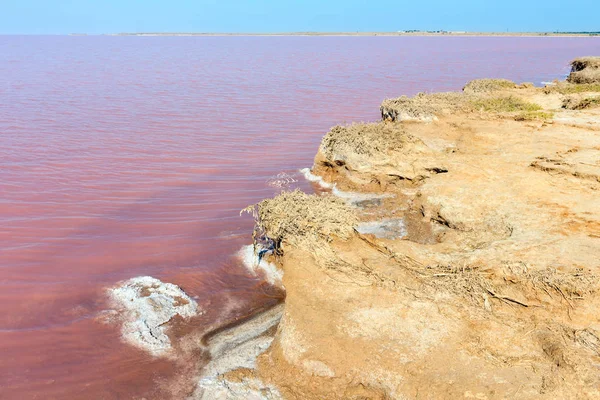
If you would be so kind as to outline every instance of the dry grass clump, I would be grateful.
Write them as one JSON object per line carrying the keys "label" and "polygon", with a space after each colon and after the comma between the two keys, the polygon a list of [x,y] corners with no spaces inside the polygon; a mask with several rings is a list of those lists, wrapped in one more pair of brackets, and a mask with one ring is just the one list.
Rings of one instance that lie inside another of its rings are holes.
{"label": "dry grass clump", "polygon": [[257,221],[268,237],[278,242],[283,242],[318,254],[335,237],[343,239],[347,239],[352,235],[354,227],[358,222],[355,211],[342,200],[332,195],[309,195],[297,189],[290,192],[284,192],[271,199],[266,199],[255,205],[250,206],[243,210],[249,212],[257,211]]}
{"label": "dry grass clump", "polygon": [[585,84],[600,83],[600,69],[588,69],[581,71],[577,72],[573,72],[569,75],[568,80],[570,83],[581,84]]}
{"label": "dry grass clump", "polygon": [[541,120],[543,121],[552,119],[555,115],[551,112],[537,111],[526,111],[520,113],[516,115],[514,119],[517,121],[537,121]]}
{"label": "dry grass clump", "polygon": [[[429,279],[427,282],[438,290],[445,290],[460,296],[469,298],[476,303],[480,303],[482,301],[489,302],[489,294],[497,292],[494,285],[485,272],[475,267],[458,267],[447,265],[436,265],[429,266],[423,271]],[[488,303],[485,308],[489,308]]]}
{"label": "dry grass clump", "polygon": [[525,101],[515,96],[509,95],[511,96],[493,97],[486,97],[475,100],[471,102],[472,107],[477,110],[488,112],[495,112],[499,113],[504,112],[530,112],[542,110],[542,107],[536,104]]}
{"label": "dry grass clump", "polygon": [[[528,307],[528,298],[538,298],[543,293],[558,301],[566,301],[572,308],[574,300],[580,299],[596,292],[598,288],[598,276],[582,269],[578,269],[568,272],[561,272],[553,268],[531,271],[526,264],[517,262],[512,265],[506,265],[503,272],[489,270],[472,266],[457,267],[440,265],[427,267],[421,272],[421,276],[430,278],[429,283],[440,289],[445,289],[462,296],[468,297],[483,305],[488,310],[491,306],[490,300],[495,298],[503,303]],[[515,293],[521,293],[517,297],[512,297]]]}
{"label": "dry grass clump", "polygon": [[596,56],[590,56],[588,57],[582,57],[575,59],[571,62],[572,72],[581,71],[588,68],[595,69],[600,69],[600,57]]}
{"label": "dry grass clump", "polygon": [[527,274],[527,278],[532,282],[534,287],[541,287],[546,288],[546,292],[553,290],[567,301],[583,297],[597,291],[597,276],[582,269],[577,269],[573,272],[567,273],[560,272],[552,268]]}
{"label": "dry grass clump", "polygon": [[348,155],[373,156],[386,154],[403,149],[407,145],[419,142],[414,136],[408,134],[403,126],[396,124],[391,124],[383,122],[377,123],[356,123],[345,126],[335,126],[325,135],[321,142],[320,151],[325,155],[327,159],[333,160],[336,155]]}
{"label": "dry grass clump", "polygon": [[565,82],[559,82],[555,84],[547,86],[542,90],[547,94],[554,93],[567,94],[571,94],[591,92],[600,92],[600,83],[576,84]]}
{"label": "dry grass clump", "polygon": [[574,96],[571,96],[564,99],[562,105],[562,109],[577,110],[581,110],[600,106],[600,97],[584,97],[582,98]]}
{"label": "dry grass clump", "polygon": [[573,60],[571,63],[572,68],[571,73],[567,79],[568,82],[578,84],[585,84],[600,83],[600,57],[584,57]]}
{"label": "dry grass clump", "polygon": [[435,119],[436,114],[447,112],[452,112],[462,108],[469,98],[460,92],[446,92],[444,93],[434,93],[430,94],[424,93],[420,93],[412,97],[403,96],[393,99],[387,99],[383,101],[380,108],[383,120],[400,121],[412,120],[423,121],[430,121]]}
{"label": "dry grass clump", "polygon": [[507,89],[511,89],[516,87],[516,83],[512,81],[504,79],[477,79],[469,82],[467,84],[463,89],[463,92],[468,93],[487,93],[500,90]]}
{"label": "dry grass clump", "polygon": [[456,92],[425,94],[421,93],[412,98],[404,96],[396,99],[386,99],[381,106],[382,119],[395,121],[412,120],[418,120],[425,121],[434,119],[436,115],[446,114],[444,113],[483,111],[493,113],[508,113],[517,112],[526,113],[521,117],[538,119],[547,117],[551,115],[529,114],[543,109],[538,105],[521,99],[513,95],[493,95],[489,93],[504,88],[516,88],[515,82],[499,79],[481,79],[469,83],[465,88],[465,93]]}
{"label": "dry grass clump", "polygon": [[517,85],[517,88],[522,89],[526,89],[535,88],[535,84],[531,82],[524,82],[522,83]]}

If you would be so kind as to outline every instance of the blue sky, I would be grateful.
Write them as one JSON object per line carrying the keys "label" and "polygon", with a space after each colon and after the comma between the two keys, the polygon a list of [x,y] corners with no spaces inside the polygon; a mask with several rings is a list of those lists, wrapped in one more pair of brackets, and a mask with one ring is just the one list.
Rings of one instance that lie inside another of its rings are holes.
{"label": "blue sky", "polygon": [[146,0],[0,0],[0,34],[37,34],[151,32],[259,32],[324,31],[392,31],[412,29],[435,30],[502,31],[600,31],[600,0],[581,0],[575,1],[553,0],[432,0],[411,1],[391,0]]}

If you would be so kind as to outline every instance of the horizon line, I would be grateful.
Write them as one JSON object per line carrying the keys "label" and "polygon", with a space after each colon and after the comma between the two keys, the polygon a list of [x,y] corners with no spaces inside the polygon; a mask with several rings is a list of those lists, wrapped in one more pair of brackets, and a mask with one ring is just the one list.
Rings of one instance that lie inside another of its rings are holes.
{"label": "horizon line", "polygon": [[467,31],[457,30],[453,31],[439,30],[400,30],[398,31],[357,31],[353,32],[345,31],[302,31],[280,32],[192,32],[162,31],[101,33],[72,32],[70,33],[0,33],[0,36],[539,36],[543,37],[550,36],[574,36],[589,37],[600,36],[600,31],[486,31]]}
{"label": "horizon line", "polygon": [[[221,36],[286,36],[309,35],[321,35],[325,36],[348,35],[354,36],[363,35],[389,35],[393,36],[400,35],[411,35],[415,36],[424,35],[520,35],[540,35],[544,36],[555,35],[600,35],[600,31],[500,31],[485,31],[449,30],[399,30],[397,31],[300,31],[278,32],[188,32],[184,31],[180,32],[174,31],[154,32],[150,31],[146,32],[129,32],[105,33],[99,35],[189,35],[200,36],[204,35]],[[86,33],[71,33],[71,35],[84,34]]]}

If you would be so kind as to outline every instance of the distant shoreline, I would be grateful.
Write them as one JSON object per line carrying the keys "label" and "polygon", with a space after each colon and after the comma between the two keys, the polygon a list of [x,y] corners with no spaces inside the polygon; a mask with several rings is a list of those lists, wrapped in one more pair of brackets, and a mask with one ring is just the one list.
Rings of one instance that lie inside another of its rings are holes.
{"label": "distant shoreline", "polygon": [[441,31],[434,32],[426,31],[403,31],[399,32],[300,32],[278,33],[198,33],[188,32],[155,33],[151,32],[131,33],[122,33],[104,34],[111,36],[392,36],[472,36],[493,36],[532,37],[587,37],[600,36],[600,32],[467,32],[451,31],[453,32]]}

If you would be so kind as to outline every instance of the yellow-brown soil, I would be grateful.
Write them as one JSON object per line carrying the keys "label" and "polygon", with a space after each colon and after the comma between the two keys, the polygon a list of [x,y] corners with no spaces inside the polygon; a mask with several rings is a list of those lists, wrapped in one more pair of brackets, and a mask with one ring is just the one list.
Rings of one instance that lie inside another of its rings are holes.
{"label": "yellow-brown soil", "polygon": [[[386,194],[383,200],[355,210],[361,221],[393,215],[404,219],[407,232],[401,239],[385,239],[355,231],[335,237],[335,231],[321,244],[329,250],[319,253],[303,247],[288,229],[281,238],[283,254],[277,261],[284,272],[283,283],[287,292],[284,314],[270,349],[259,358],[256,375],[288,399],[600,399],[600,296],[598,290],[600,269],[600,109],[563,110],[564,94],[523,85],[510,88],[501,85],[500,92],[467,93],[458,108],[438,107],[440,98],[456,99],[460,94],[435,98],[436,106],[427,108],[428,122],[390,122],[334,128],[324,139],[311,171],[342,190]],[[513,104],[535,104],[529,111],[544,112],[544,118],[527,120],[517,118],[521,111],[501,105],[499,110],[461,106],[463,101],[473,104],[471,96],[520,100]],[[300,208],[293,215],[282,212],[276,226],[292,226],[302,232]],[[320,218],[310,213],[308,231],[319,231]]]}

